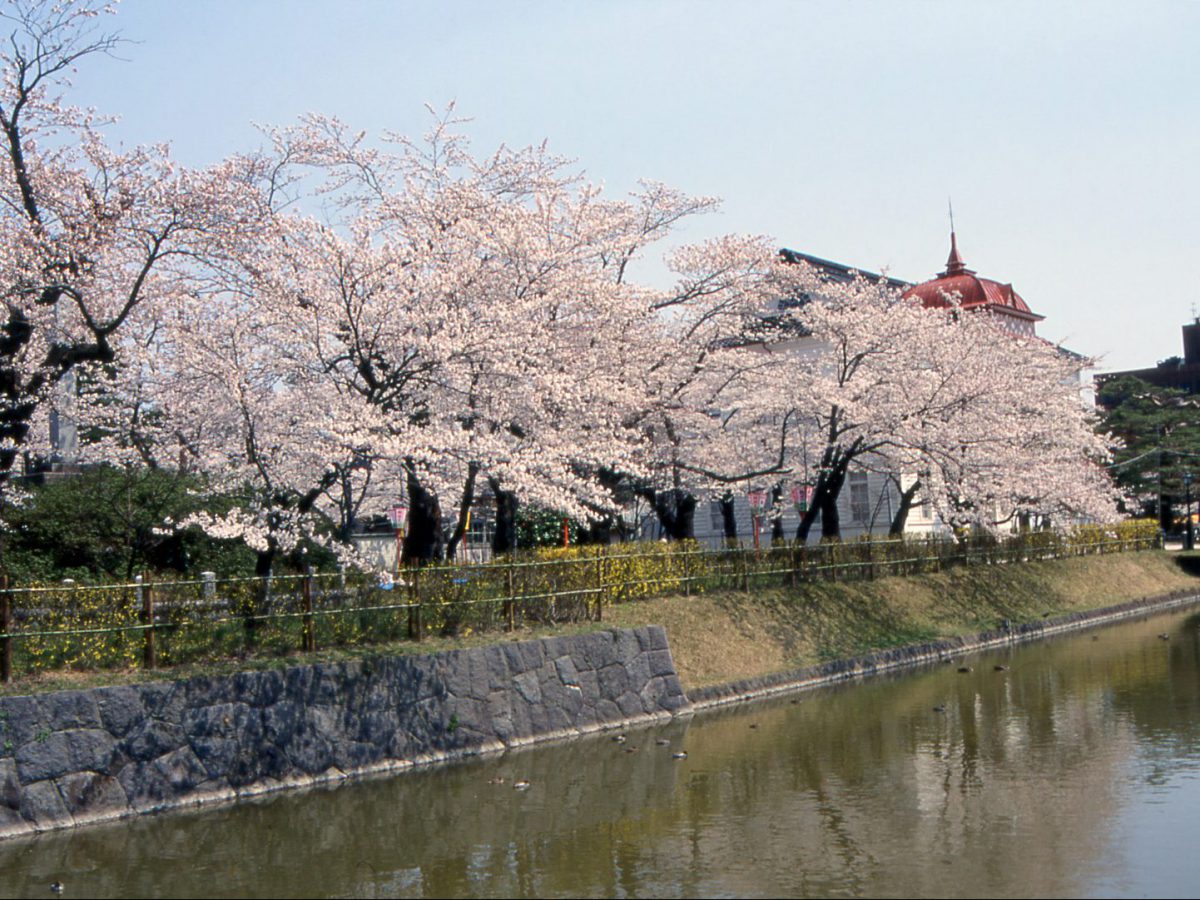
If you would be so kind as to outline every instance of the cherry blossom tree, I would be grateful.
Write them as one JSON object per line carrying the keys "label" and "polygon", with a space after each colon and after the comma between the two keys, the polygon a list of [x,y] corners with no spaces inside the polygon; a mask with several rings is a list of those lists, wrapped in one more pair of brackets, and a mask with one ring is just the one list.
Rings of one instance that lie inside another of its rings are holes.
{"label": "cherry blossom tree", "polygon": [[516,497],[584,518],[614,508],[600,471],[636,467],[628,418],[642,398],[629,373],[646,358],[656,358],[665,345],[652,293],[628,280],[629,265],[679,220],[712,205],[651,183],[627,200],[609,201],[543,147],[501,151],[476,160],[448,114],[418,143],[395,137],[378,149],[334,120],[316,118],[276,134],[276,154],[294,186],[317,177],[317,190],[335,199],[338,216],[325,223],[295,215],[282,217],[282,235],[256,284],[257,294],[334,383],[385,418],[387,437],[373,437],[379,455],[402,462],[410,510],[406,557],[429,558],[443,553],[441,498],[453,496],[458,515],[450,546],[460,538],[480,481],[486,480],[501,512],[511,513]]}
{"label": "cherry blossom tree", "polygon": [[811,301],[785,311],[785,316],[807,331],[808,352],[791,376],[803,381],[799,392],[789,397],[810,437],[799,445],[811,455],[793,465],[814,473],[814,500],[800,522],[797,538],[804,540],[819,515],[825,539],[840,536],[837,499],[851,465],[888,473],[903,490],[891,531],[898,534],[919,491],[931,501],[944,523],[992,528],[1019,515],[1104,518],[1112,516],[1112,493],[1100,466],[1107,453],[1080,398],[1078,376],[1084,362],[1036,338],[1011,334],[986,313],[960,311],[952,302],[947,310],[926,309],[885,284],[861,278],[835,285],[799,263],[796,267]]}
{"label": "cherry blossom tree", "polygon": [[8,38],[0,52],[0,116],[5,162],[0,171],[0,283],[5,307],[0,332],[0,492],[9,492],[15,463],[23,451],[46,452],[49,448],[38,423],[50,418],[55,406],[72,402],[74,373],[82,366],[109,365],[117,358],[121,335],[134,328],[143,306],[178,292],[203,258],[214,264],[230,247],[230,238],[252,222],[253,179],[239,160],[202,171],[189,171],[174,164],[164,146],[115,151],[106,145],[97,116],[63,103],[68,76],[87,58],[111,52],[119,40],[101,27],[101,17],[111,9],[73,0],[53,3],[17,0],[0,13]]}
{"label": "cherry blossom tree", "polygon": [[678,282],[652,300],[662,328],[660,349],[635,361],[641,399],[628,421],[639,432],[639,462],[643,476],[636,480],[639,493],[652,503],[665,535],[673,539],[691,538],[697,496],[712,493],[727,495],[730,486],[785,471],[785,455],[795,411],[778,409],[773,395],[789,357],[761,338],[766,329],[778,338],[778,328],[767,328],[765,316],[792,290],[792,273],[780,265],[770,238],[749,236],[726,236],[676,250],[668,260]]}

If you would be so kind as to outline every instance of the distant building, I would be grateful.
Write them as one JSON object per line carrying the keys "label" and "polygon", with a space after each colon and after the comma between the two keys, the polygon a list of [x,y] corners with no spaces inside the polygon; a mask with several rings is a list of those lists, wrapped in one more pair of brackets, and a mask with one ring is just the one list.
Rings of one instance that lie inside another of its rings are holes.
{"label": "distant building", "polygon": [[1104,373],[1095,377],[1097,393],[1106,382],[1125,377],[1133,377],[1158,387],[1178,389],[1191,394],[1200,394],[1200,317],[1182,327],[1183,358],[1173,357],[1160,361],[1156,366],[1151,368]]}

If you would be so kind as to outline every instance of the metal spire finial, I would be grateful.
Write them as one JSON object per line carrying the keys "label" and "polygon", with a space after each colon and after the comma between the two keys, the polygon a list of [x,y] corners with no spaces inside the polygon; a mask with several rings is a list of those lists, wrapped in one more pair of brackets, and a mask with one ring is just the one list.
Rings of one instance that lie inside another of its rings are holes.
{"label": "metal spire finial", "polygon": [[942,275],[954,275],[969,271],[967,270],[957,247],[952,204],[952,202],[948,196],[948,207],[951,229],[951,248],[946,270]]}

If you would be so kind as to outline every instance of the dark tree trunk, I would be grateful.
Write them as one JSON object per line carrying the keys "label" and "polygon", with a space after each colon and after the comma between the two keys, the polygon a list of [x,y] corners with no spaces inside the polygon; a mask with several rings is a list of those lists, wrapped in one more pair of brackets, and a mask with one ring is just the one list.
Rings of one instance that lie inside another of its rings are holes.
{"label": "dark tree trunk", "polygon": [[734,497],[731,492],[726,492],[720,499],[720,506],[722,519],[724,540],[728,546],[736,546],[738,542],[738,533]]}
{"label": "dark tree trunk", "polygon": [[514,552],[517,544],[517,534],[516,521],[519,504],[517,496],[514,492],[503,490],[496,478],[489,478],[489,484],[495,499],[496,518],[492,544],[493,555],[499,555]]}
{"label": "dark tree trunk", "polygon": [[471,508],[474,501],[475,487],[479,466],[477,462],[471,462],[468,466],[468,472],[460,500],[456,524],[446,547],[446,557],[452,561],[466,532]]}
{"label": "dark tree trunk", "polygon": [[244,601],[242,610],[246,647],[250,651],[256,647],[259,625],[257,617],[267,609],[270,592],[270,584],[274,561],[278,553],[278,546],[274,538],[268,538],[267,548],[257,551],[254,571],[256,580],[254,587]]}
{"label": "dark tree trunk", "polygon": [[1159,509],[1159,526],[1162,531],[1169,534],[1173,530],[1174,524],[1174,517],[1173,504],[1170,498],[1160,496]]}
{"label": "dark tree trunk", "polygon": [[338,478],[340,482],[339,512],[340,516],[339,539],[344,543],[350,543],[356,524],[352,479],[350,471],[346,469],[339,469]]}
{"label": "dark tree trunk", "polygon": [[687,540],[694,537],[694,514],[697,502],[695,496],[679,488],[663,491],[655,491],[653,498],[654,507],[666,537],[670,540]]}
{"label": "dark tree trunk", "polygon": [[613,516],[609,515],[598,519],[590,520],[588,525],[579,529],[575,544],[608,544],[613,542],[614,531],[623,539],[619,519]]}
{"label": "dark tree trunk", "polygon": [[796,540],[800,543],[806,543],[809,534],[819,512],[818,498],[821,492],[820,480],[815,487],[809,502],[809,506],[802,516],[796,532]]}
{"label": "dark tree trunk", "polygon": [[822,539],[840,540],[840,517],[837,507],[837,501],[844,483],[849,464],[865,450],[860,438],[843,449],[832,444],[833,435],[824,452],[810,507],[801,519],[796,538],[800,542],[806,542],[816,518],[819,514],[822,521]]}
{"label": "dark tree trunk", "polygon": [[806,543],[811,530],[818,516],[822,512],[832,473],[838,462],[839,457],[838,452],[831,442],[824,450],[817,478],[808,507],[802,516],[796,532],[796,540],[801,543]]}
{"label": "dark tree trunk", "polygon": [[822,522],[822,540],[840,540],[840,515],[837,502],[844,479],[845,474],[844,469],[839,474],[832,478],[822,499],[820,510]]}
{"label": "dark tree trunk", "polygon": [[423,487],[410,466],[406,478],[409,503],[407,526],[401,561],[405,564],[421,564],[440,559],[444,556],[445,540],[442,529],[440,504],[436,495]]}
{"label": "dark tree trunk", "polygon": [[820,515],[822,539],[840,539],[840,515],[838,511],[837,503],[851,456],[838,456],[830,467],[821,471],[814,489],[810,507],[805,513],[797,530],[796,540],[802,543],[806,542],[816,518]]}
{"label": "dark tree trunk", "polygon": [[889,528],[889,536],[896,536],[903,535],[906,525],[907,518],[911,509],[914,504],[916,496],[922,484],[918,478],[908,489],[901,491],[897,510],[894,515]]}

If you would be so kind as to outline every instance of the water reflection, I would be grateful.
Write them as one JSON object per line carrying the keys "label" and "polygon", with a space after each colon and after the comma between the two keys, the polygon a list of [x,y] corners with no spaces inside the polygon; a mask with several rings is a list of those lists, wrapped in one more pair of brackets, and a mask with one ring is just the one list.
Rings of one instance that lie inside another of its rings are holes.
{"label": "water reflection", "polygon": [[1200,617],[1186,612],[968,660],[974,671],[961,675],[953,665],[712,713],[612,742],[607,736],[439,769],[208,812],[170,815],[0,845],[0,894],[41,897],[56,877],[76,896],[687,896],[1039,896],[1190,893],[1198,869],[1185,845],[1200,789]]}

